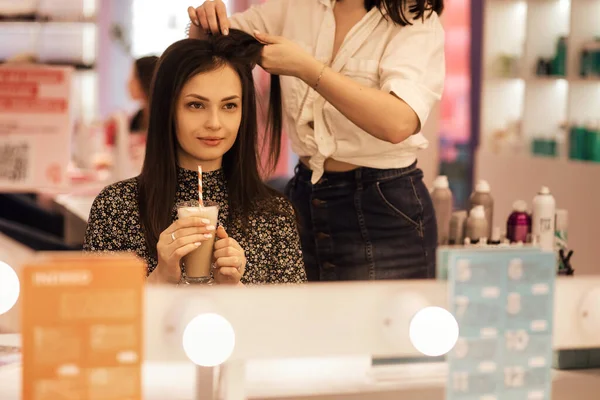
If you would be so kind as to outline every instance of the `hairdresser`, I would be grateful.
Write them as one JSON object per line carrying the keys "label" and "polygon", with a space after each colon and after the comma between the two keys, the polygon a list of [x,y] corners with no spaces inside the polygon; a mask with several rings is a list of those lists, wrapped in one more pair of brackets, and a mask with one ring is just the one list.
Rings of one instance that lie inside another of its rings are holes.
{"label": "hairdresser", "polygon": [[431,110],[441,97],[445,77],[444,33],[439,17],[443,9],[443,0],[269,0],[229,17],[223,0],[213,0],[188,9],[190,20],[190,37],[201,38],[211,35],[227,35],[230,28],[237,28],[252,34],[265,44],[260,65],[269,73],[280,75],[287,131],[294,151],[301,159],[285,192],[299,213],[302,248],[309,281],[430,278],[434,276],[437,235],[435,217],[430,196],[423,182],[423,173],[417,166],[417,152],[429,144],[421,132]]}

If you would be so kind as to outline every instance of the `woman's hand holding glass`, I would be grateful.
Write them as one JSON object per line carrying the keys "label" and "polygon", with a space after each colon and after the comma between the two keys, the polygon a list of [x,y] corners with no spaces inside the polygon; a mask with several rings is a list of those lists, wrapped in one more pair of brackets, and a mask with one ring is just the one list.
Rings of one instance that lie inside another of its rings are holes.
{"label": "woman's hand holding glass", "polygon": [[202,243],[210,238],[214,235],[215,227],[211,225],[208,219],[193,217],[178,219],[161,233],[157,246],[157,252],[158,264],[153,274],[157,273],[161,282],[178,283],[181,279],[181,259],[188,254],[202,245]]}

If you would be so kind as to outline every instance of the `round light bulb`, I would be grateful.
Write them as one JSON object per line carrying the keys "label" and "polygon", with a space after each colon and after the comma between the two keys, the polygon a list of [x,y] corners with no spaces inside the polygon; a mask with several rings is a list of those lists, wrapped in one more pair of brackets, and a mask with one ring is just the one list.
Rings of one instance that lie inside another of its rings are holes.
{"label": "round light bulb", "polygon": [[211,367],[219,365],[226,361],[232,354],[235,344],[235,334],[232,326],[225,318],[217,314],[211,313],[207,313],[196,316],[192,319],[185,328],[183,335],[183,348],[188,358],[197,365],[207,367]]}
{"label": "round light bulb", "polygon": [[411,342],[416,349],[425,355],[434,357],[443,355],[451,351],[458,339],[459,331],[458,323],[452,314],[443,308],[437,307],[426,307],[417,312],[411,320],[409,330],[409,335]]}
{"label": "round light bulb", "polygon": [[16,303],[20,293],[20,286],[19,279],[15,271],[7,264],[0,261],[0,315],[1,315],[9,311]]}

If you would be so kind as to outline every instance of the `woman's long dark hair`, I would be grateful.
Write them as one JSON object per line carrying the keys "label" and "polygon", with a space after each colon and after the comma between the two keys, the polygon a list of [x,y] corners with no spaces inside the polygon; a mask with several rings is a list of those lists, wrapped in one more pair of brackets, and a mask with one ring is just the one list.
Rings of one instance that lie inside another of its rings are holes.
{"label": "woman's long dark hair", "polygon": [[136,75],[142,89],[147,98],[151,97],[150,96],[151,88],[152,81],[154,74],[159,58],[156,56],[145,56],[135,60],[134,65]]}
{"label": "woman's long dark hair", "polygon": [[143,131],[147,130],[149,121],[148,100],[150,96],[152,81],[158,60],[158,56],[146,56],[136,59],[134,63],[135,74],[140,85],[146,100],[143,107],[135,114],[130,123],[130,131]]}
{"label": "woman's long dark hair", "polygon": [[[271,201],[278,194],[263,183],[260,174],[259,159],[256,93],[252,72],[260,57],[263,45],[253,37],[241,31],[231,29],[229,35],[210,36],[207,40],[185,39],[170,45],[160,58],[153,82],[150,103],[150,117],[145,158],[141,174],[138,178],[140,215],[149,251],[155,255],[157,242],[161,232],[170,225],[177,187],[177,170],[176,105],[183,86],[195,75],[217,69],[226,65],[234,69],[239,76],[242,84],[242,116],[237,138],[231,149],[223,157],[222,168],[228,184],[230,214],[244,218],[253,209],[275,203]],[[273,170],[279,158],[282,126],[282,109],[279,76],[271,76],[271,88],[267,130],[267,144],[263,149],[269,152],[269,169]]]}
{"label": "woman's long dark hair", "polygon": [[[402,26],[410,25],[412,24],[411,19],[415,20],[429,17],[434,12],[439,15],[443,12],[444,6],[443,0],[364,0],[365,8],[369,10],[375,7],[386,11],[390,19],[395,23]],[[410,15],[406,14],[407,10]]]}

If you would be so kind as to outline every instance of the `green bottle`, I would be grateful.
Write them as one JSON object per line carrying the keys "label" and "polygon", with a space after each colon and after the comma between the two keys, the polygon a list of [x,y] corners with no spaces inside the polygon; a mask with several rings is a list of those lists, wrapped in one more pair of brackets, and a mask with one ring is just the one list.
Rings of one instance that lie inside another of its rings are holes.
{"label": "green bottle", "polygon": [[560,36],[557,42],[556,49],[556,54],[553,60],[552,71],[552,75],[561,76],[566,76],[566,69],[567,47],[567,38],[563,36]]}
{"label": "green bottle", "polygon": [[540,139],[539,139],[536,137],[535,136],[532,140],[531,145],[532,146],[531,150],[533,155],[539,155],[540,153]]}
{"label": "green bottle", "polygon": [[585,128],[578,124],[576,124],[571,127],[569,134],[569,158],[573,160],[584,160],[585,155],[586,137],[587,136]]}
{"label": "green bottle", "polygon": [[580,76],[585,78],[590,76],[593,72],[593,59],[594,53],[586,49],[581,52],[580,61]]}
{"label": "green bottle", "polygon": [[596,76],[596,77],[600,77],[600,37],[596,37],[595,42],[593,48],[591,52],[591,66],[592,74]]}
{"label": "green bottle", "polygon": [[590,127],[589,135],[590,147],[590,160],[594,162],[600,162],[600,128],[598,124],[596,124],[595,127]]}
{"label": "green bottle", "polygon": [[591,123],[587,123],[585,127],[584,140],[585,145],[583,151],[583,159],[587,161],[594,161],[595,153],[595,149],[597,140],[597,135],[595,126]]}

